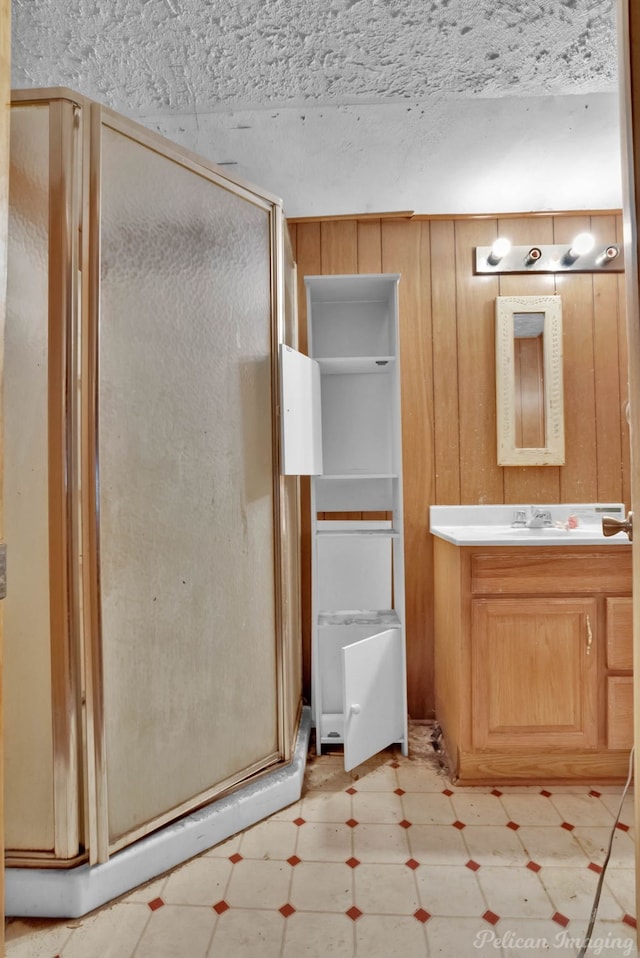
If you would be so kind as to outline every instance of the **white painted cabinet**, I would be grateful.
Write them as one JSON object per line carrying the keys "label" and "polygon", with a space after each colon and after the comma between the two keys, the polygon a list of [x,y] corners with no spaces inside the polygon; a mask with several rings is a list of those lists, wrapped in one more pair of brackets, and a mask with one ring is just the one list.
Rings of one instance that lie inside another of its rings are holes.
{"label": "white painted cabinet", "polygon": [[312,705],[318,751],[331,744],[343,744],[347,770],[389,745],[397,742],[407,754],[407,731],[401,430],[398,330],[398,275],[306,276],[309,355],[319,370],[321,415],[312,414],[308,421],[321,430],[321,447],[311,454],[312,614]]}

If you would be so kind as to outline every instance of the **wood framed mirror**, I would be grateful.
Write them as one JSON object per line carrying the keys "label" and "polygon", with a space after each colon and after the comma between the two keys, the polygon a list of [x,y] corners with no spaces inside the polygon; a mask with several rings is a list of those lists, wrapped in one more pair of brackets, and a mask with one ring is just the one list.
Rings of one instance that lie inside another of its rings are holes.
{"label": "wood framed mirror", "polygon": [[497,406],[497,461],[500,466],[519,465],[561,465],[565,462],[562,351],[562,311],[560,295],[547,296],[496,297],[496,384]]}

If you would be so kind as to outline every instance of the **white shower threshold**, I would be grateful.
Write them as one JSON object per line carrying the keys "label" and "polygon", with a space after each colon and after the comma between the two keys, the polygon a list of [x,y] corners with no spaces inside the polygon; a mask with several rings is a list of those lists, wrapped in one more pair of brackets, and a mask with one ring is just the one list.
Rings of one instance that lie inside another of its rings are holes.
{"label": "white shower threshold", "polygon": [[80,917],[214,846],[222,841],[298,800],[302,790],[311,726],[310,708],[304,706],[292,762],[267,774],[226,796],[170,824],[113,855],[107,862],[92,866],[85,864],[68,870],[8,868],[5,873],[5,915],[12,917],[76,918]]}

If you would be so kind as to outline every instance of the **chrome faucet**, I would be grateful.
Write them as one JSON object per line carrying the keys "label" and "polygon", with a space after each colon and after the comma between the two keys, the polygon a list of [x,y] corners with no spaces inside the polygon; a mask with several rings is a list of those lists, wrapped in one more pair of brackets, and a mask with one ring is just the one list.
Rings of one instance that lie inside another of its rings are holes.
{"label": "chrome faucet", "polygon": [[526,528],[538,528],[549,527],[552,525],[551,514],[549,510],[545,510],[538,507],[532,507],[530,516],[526,523]]}
{"label": "chrome faucet", "polygon": [[516,510],[513,515],[513,519],[511,525],[515,528],[537,528],[550,527],[552,523],[551,515],[550,511],[538,507],[532,506],[527,510]]}

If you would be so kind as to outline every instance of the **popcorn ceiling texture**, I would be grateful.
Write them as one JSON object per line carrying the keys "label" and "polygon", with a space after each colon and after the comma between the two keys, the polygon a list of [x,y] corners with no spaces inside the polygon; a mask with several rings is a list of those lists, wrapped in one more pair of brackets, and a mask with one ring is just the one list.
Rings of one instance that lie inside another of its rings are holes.
{"label": "popcorn ceiling texture", "polygon": [[442,96],[489,97],[613,91],[616,84],[614,0],[369,0],[44,0],[13,0],[13,86],[66,85],[126,113],[203,112],[238,106],[373,102]]}
{"label": "popcorn ceiling texture", "polygon": [[215,0],[12,0],[12,78],[14,88],[65,86],[115,109],[282,198],[287,216],[329,215],[400,210],[446,214],[620,207],[621,203],[615,0]]}

